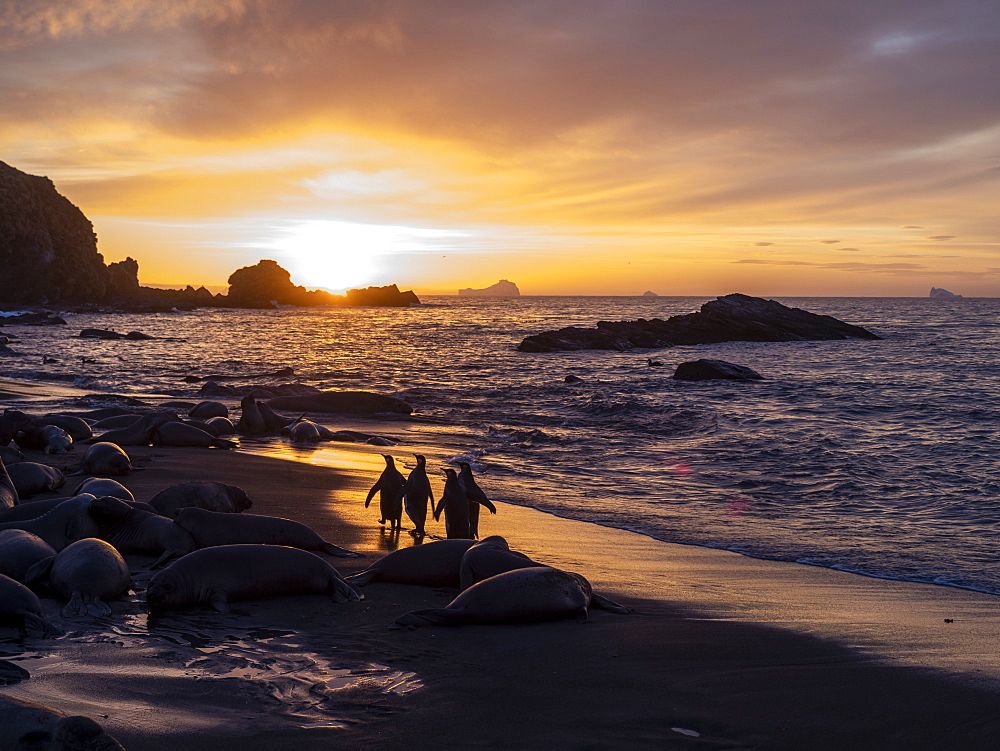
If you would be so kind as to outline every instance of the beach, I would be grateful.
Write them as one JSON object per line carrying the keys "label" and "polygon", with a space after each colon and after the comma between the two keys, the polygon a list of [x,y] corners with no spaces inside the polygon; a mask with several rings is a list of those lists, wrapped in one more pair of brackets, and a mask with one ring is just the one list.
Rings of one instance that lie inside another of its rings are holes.
{"label": "beach", "polygon": [[[528,508],[498,503],[498,514],[483,519],[481,534],[499,534],[535,560],[584,574],[601,594],[636,609],[630,616],[592,609],[589,624],[568,620],[541,624],[388,630],[387,625],[406,611],[447,605],[455,590],[376,583],[368,584],[363,602],[336,604],[320,595],[237,602],[225,616],[205,607],[149,618],[140,593],[113,604],[114,617],[73,622],[59,617],[57,600],[45,599],[46,612],[67,634],[54,640],[31,636],[19,646],[12,628],[0,631],[3,656],[30,670],[32,678],[3,692],[97,720],[128,749],[495,748],[991,748],[1000,729],[1000,663],[995,648],[1000,622],[997,597],[957,589],[877,579],[802,565],[757,560],[725,551],[659,542],[642,535],[560,518]],[[338,468],[235,451],[171,448],[129,449],[141,469],[122,480],[140,501],[177,482],[199,479],[237,484],[254,498],[252,512],[306,521],[331,542],[366,554],[367,559],[328,559],[344,574],[362,570],[396,544],[362,502],[382,463],[376,447],[337,446]],[[144,589],[149,559],[129,557],[138,590]],[[70,453],[52,463],[71,464],[79,458]],[[398,545],[412,544],[404,530]]]}

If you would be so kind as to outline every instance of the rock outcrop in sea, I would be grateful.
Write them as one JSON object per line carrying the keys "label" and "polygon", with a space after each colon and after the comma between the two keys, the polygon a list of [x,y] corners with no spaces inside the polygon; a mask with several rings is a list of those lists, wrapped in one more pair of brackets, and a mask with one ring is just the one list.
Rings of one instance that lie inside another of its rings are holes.
{"label": "rock outcrop in sea", "polygon": [[947,299],[962,299],[963,295],[954,293],[942,288],[938,288],[932,287],[929,296],[930,298]]}
{"label": "rock outcrop in sea", "polygon": [[458,296],[502,297],[515,297],[520,296],[520,292],[516,284],[505,279],[501,279],[496,283],[486,288],[480,289],[469,288],[459,289]]}
{"label": "rock outcrop in sea", "polygon": [[42,305],[105,306],[136,312],[204,307],[270,308],[276,305],[301,306],[331,305],[406,306],[421,302],[412,291],[402,292],[394,285],[347,291],[347,295],[337,295],[321,290],[308,290],[291,282],[289,273],[272,260],[261,260],[257,265],[240,268],[230,276],[228,294],[214,294],[203,286],[180,289],[163,289],[140,286],[138,278],[139,263],[130,257],[107,265],[97,249],[97,238],[93,226],[81,210],[59,193],[49,178],[29,175],[0,161],[0,306]]}
{"label": "rock outcrop in sea", "polygon": [[518,347],[518,351],[539,353],[591,349],[626,351],[635,348],[662,348],[678,345],[702,344],[735,341],[773,342],[811,340],[876,339],[880,337],[861,327],[845,323],[832,317],[785,306],[777,302],[740,294],[731,294],[703,304],[699,312],[675,316],[666,320],[656,319],[612,322],[600,321],[596,328],[570,327],[525,337]]}
{"label": "rock outcrop in sea", "polygon": [[645,297],[657,297],[660,296],[656,293],[652,291],[645,291],[642,296]]}

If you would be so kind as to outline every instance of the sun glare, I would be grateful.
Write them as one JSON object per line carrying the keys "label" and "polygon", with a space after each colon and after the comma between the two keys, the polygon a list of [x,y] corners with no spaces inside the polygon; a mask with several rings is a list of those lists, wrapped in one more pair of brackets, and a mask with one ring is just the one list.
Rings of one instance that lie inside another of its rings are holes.
{"label": "sun glare", "polygon": [[[281,252],[283,264],[290,270],[294,282],[310,288],[318,287],[334,292],[371,285],[380,279],[391,277],[393,257],[404,253],[432,249],[434,241],[462,234],[454,231],[368,224],[326,220],[306,220],[284,228],[269,246]],[[389,282],[405,284],[407,280],[393,279]]]}

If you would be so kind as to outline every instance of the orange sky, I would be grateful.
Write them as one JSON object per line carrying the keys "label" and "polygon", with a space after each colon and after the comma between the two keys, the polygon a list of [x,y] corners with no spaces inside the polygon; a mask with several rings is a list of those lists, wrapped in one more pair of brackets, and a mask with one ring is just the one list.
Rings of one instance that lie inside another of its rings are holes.
{"label": "orange sky", "polygon": [[525,294],[717,294],[926,296],[932,285],[975,297],[1000,294],[997,207],[1000,190],[1000,6],[976,0],[841,0],[826,2],[775,0],[224,0],[8,0],[0,10],[0,160],[31,174],[47,175],[94,223],[105,259],[137,258],[143,284],[223,284],[233,269],[271,257],[290,270],[296,283],[332,289],[392,283],[427,294],[512,279]]}

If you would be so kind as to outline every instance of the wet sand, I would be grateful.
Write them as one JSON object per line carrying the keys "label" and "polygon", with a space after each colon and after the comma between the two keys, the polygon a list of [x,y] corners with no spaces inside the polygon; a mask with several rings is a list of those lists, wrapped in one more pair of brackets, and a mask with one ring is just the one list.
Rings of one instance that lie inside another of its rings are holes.
{"label": "wet sand", "polygon": [[[114,617],[73,622],[58,617],[59,602],[45,599],[47,613],[68,633],[56,640],[32,636],[19,646],[11,629],[0,629],[0,652],[32,672],[32,678],[4,692],[95,718],[130,749],[459,748],[690,748],[845,749],[993,748],[1000,731],[1000,598],[954,589],[880,580],[806,566],[760,561],[721,551],[661,543],[637,534],[566,520],[530,509],[498,504],[498,514],[483,519],[482,534],[501,534],[534,559],[585,574],[602,594],[637,609],[633,616],[593,610],[588,625],[574,622],[389,631],[385,626],[405,611],[446,605],[455,591],[378,583],[365,586],[363,603],[335,604],[319,595],[235,603],[229,615],[198,607],[149,620],[140,594],[113,605]],[[412,544],[405,531],[398,541],[380,530],[375,508],[363,509],[364,496],[382,465],[378,448],[337,446],[330,467],[253,455],[243,451],[153,448],[129,450],[145,468],[123,480],[140,501],[177,482],[199,478],[241,485],[254,499],[253,511],[307,522],[336,544],[366,553],[367,559],[330,559],[344,574],[362,569],[393,546]],[[148,579],[140,557],[129,559],[139,590]],[[388,450],[408,459],[408,445]],[[443,525],[430,523],[431,534],[443,533]],[[58,463],[78,461],[73,452]]]}

